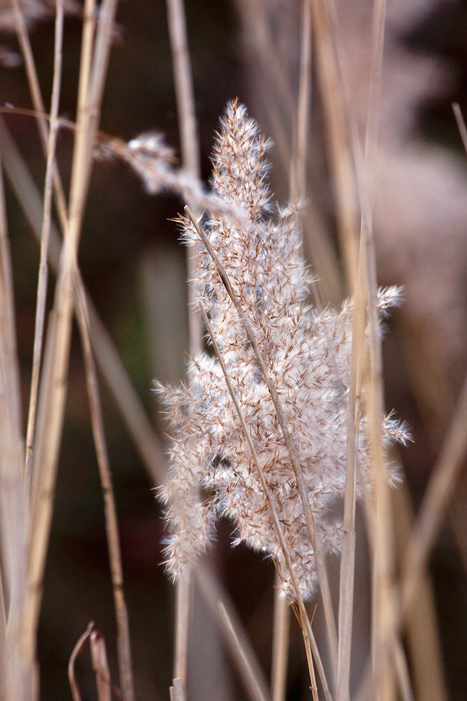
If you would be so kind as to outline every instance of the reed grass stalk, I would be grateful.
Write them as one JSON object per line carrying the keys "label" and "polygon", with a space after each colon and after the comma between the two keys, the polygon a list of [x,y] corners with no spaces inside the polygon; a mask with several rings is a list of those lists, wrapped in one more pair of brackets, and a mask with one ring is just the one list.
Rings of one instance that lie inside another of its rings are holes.
{"label": "reed grass stalk", "polygon": [[123,574],[117,514],[109,460],[105,436],[98,381],[96,368],[92,351],[86,305],[82,287],[75,284],[75,288],[78,292],[77,316],[82,343],[92,427],[98,462],[100,478],[103,490],[107,540],[108,544],[110,567],[117,624],[117,644],[121,687],[126,701],[134,701],[134,692],[128,614],[123,585]]}
{"label": "reed grass stalk", "polygon": [[48,276],[48,253],[52,203],[53,181],[55,171],[55,152],[58,129],[57,119],[58,115],[62,69],[63,33],[64,12],[62,2],[58,2],[55,27],[54,70],[50,118],[50,128],[48,136],[46,172],[44,190],[44,200],[37,296],[33,356],[33,363],[26,437],[25,498],[28,505],[30,494],[34,435],[44,332]]}
{"label": "reed grass stalk", "polygon": [[[274,526],[290,575],[296,596],[305,643],[312,648],[327,701],[331,699],[329,688],[322,664],[317,653],[316,645],[310,623],[295,575],[289,550],[285,541],[283,531],[275,505],[271,498],[269,489],[267,485],[263,471],[259,463],[258,457],[248,429],[237,397],[216,342],[213,332],[204,308],[200,302],[200,307],[205,324],[211,339],[216,356],[221,366],[228,389],[233,401],[246,440],[265,495],[267,500]],[[230,283],[216,258],[214,259],[226,286],[232,290]],[[312,662],[309,657],[310,679],[315,694],[316,692],[314,670]],[[210,245],[205,236],[202,243]]]}

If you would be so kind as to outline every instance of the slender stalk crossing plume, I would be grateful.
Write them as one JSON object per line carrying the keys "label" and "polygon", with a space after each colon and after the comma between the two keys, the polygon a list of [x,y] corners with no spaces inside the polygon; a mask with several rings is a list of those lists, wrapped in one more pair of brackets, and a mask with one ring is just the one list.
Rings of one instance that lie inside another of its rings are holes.
{"label": "slender stalk crossing plume", "polygon": [[[245,108],[236,101],[228,105],[214,151],[213,195],[244,211],[243,221],[220,211],[204,223],[204,234],[222,266],[246,318],[242,320],[219,275],[213,256],[204,245],[191,218],[180,218],[187,245],[200,245],[201,261],[197,276],[197,296],[208,313],[211,330],[235,391],[265,478],[269,495],[279,516],[301,595],[309,599],[317,584],[314,550],[291,459],[257,352],[245,332],[245,319],[253,333],[280,402],[301,468],[317,534],[326,551],[340,551],[342,536],[342,506],[344,494],[347,439],[347,409],[350,368],[353,303],[348,299],[340,309],[318,310],[308,303],[312,280],[302,255],[296,205],[281,209],[271,204],[265,155],[270,144],[261,136],[257,123],[248,117]],[[274,560],[280,576],[282,593],[290,603],[297,597],[274,526],[271,513],[237,412],[218,359],[203,352],[189,362],[189,386],[167,387],[156,384],[171,423],[171,480],[158,491],[166,507],[170,533],[166,553],[169,573],[177,579],[213,538],[216,517],[225,515],[237,524],[235,543],[243,542]],[[370,487],[369,454],[363,417],[358,447],[360,493],[363,481]],[[391,417],[382,418],[386,443],[405,442],[409,436],[406,427]],[[378,304],[381,316],[400,301],[399,289],[392,288],[379,291]],[[397,480],[397,470],[389,467],[388,480]]]}

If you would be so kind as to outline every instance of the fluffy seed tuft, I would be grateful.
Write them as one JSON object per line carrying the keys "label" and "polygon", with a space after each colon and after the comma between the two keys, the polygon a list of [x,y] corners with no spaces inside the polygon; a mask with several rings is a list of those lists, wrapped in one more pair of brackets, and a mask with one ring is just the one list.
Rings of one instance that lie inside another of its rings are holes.
{"label": "fluffy seed tuft", "polygon": [[[339,552],[342,540],[341,507],[344,493],[347,437],[347,409],[350,368],[352,324],[352,301],[345,302],[339,310],[327,309],[321,312],[304,304],[309,295],[310,276],[302,257],[294,207],[279,211],[273,219],[269,212],[270,192],[266,182],[265,143],[256,123],[248,118],[245,107],[234,101],[228,106],[214,150],[212,187],[215,195],[247,212],[244,226],[222,212],[205,223],[205,233],[223,265],[257,339],[280,398],[290,432],[296,444],[317,529],[327,551]],[[219,363],[204,352],[189,363],[189,385],[176,388],[157,388],[167,409],[173,437],[170,451],[171,479],[158,493],[166,507],[170,533],[167,549],[167,567],[174,578],[205,548],[212,536],[216,517],[224,515],[236,524],[235,544],[241,542],[274,559],[281,577],[283,594],[290,602],[296,598],[276,535],[266,500]],[[196,282],[198,298],[207,310],[219,349],[236,392],[279,516],[303,598],[310,598],[316,584],[315,560],[294,474],[269,393],[239,317],[191,221],[182,219],[184,241],[200,246],[201,260]],[[406,427],[391,416],[384,421],[385,443],[405,442],[409,437]],[[362,477],[369,483],[369,459],[363,419],[358,446]],[[379,292],[378,305],[382,316],[400,300],[400,290],[390,288]],[[388,479],[397,472],[388,467]]]}

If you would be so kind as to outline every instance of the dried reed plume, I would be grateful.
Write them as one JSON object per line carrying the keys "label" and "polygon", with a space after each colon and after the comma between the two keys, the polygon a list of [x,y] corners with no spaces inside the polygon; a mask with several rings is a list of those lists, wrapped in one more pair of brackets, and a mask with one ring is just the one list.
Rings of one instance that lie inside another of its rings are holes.
{"label": "dried reed plume", "polygon": [[[272,208],[265,156],[269,144],[260,134],[256,123],[248,118],[245,107],[234,101],[228,105],[214,153],[213,194],[248,213],[244,227],[225,214],[214,215],[205,225],[205,235],[225,269],[261,351],[274,384],[299,457],[318,535],[326,551],[340,551],[342,535],[341,505],[344,497],[347,438],[347,399],[349,386],[353,303],[348,299],[339,310],[318,310],[307,304],[311,280],[300,250],[300,234],[294,205],[284,209]],[[172,389],[157,385],[172,427],[171,480],[159,490],[160,499],[168,506],[167,515],[171,533],[166,553],[169,572],[175,578],[182,574],[213,536],[215,517],[226,514],[237,526],[235,543],[243,542],[275,560],[282,582],[282,592],[289,602],[297,598],[273,524],[267,500],[251,458],[249,447],[231,396],[227,388],[220,361],[203,352],[189,362],[189,383]],[[197,298],[206,307],[217,346],[235,390],[280,520],[302,597],[309,599],[317,582],[315,558],[295,476],[273,402],[250,341],[245,336],[245,327],[219,278],[213,258],[204,247],[197,276]],[[408,437],[406,426],[387,416],[384,420],[385,443],[405,442]],[[358,447],[361,479],[369,485],[369,458],[363,418]],[[378,305],[381,315],[400,300],[399,290],[391,288],[379,292]],[[183,237],[189,246],[200,245],[200,235],[191,219],[182,217]],[[393,481],[397,473],[391,467],[387,478]]]}

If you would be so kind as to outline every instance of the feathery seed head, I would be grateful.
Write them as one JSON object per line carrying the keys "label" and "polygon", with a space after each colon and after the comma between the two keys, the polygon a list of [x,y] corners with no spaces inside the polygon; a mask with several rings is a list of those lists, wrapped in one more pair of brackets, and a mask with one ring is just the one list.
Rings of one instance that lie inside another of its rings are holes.
{"label": "feathery seed head", "polygon": [[[339,508],[344,496],[347,437],[347,410],[350,369],[353,301],[347,300],[339,310],[327,309],[321,312],[304,305],[311,280],[300,251],[300,239],[293,207],[280,211],[274,219],[267,210],[271,196],[266,180],[265,153],[267,146],[255,122],[247,117],[245,107],[234,101],[228,106],[217,139],[213,160],[213,188],[218,197],[242,208],[247,214],[243,225],[226,214],[218,213],[205,223],[205,234],[224,268],[260,348],[281,403],[289,431],[297,448],[317,531],[327,551],[338,552],[342,541],[342,519]],[[244,542],[256,550],[273,558],[280,573],[284,597],[293,602],[295,594],[261,483],[244,432],[218,360],[202,353],[189,364],[189,384],[178,388],[158,388],[169,415],[173,439],[170,453],[171,479],[158,493],[168,507],[167,516],[171,533],[167,548],[167,565],[172,576],[177,577],[212,538],[214,521],[220,514],[232,519],[237,527],[235,543]],[[310,598],[317,581],[314,555],[294,473],[272,401],[254,351],[245,334],[245,328],[191,220],[182,218],[183,236],[187,244],[199,243],[202,253],[196,282],[198,298],[207,310],[213,334],[240,405],[267,484],[268,491],[278,513],[302,597]],[[406,427],[389,416],[383,423],[385,443],[405,442],[409,436]],[[358,444],[362,476],[369,483],[369,455],[363,419]],[[390,288],[379,293],[378,305],[382,315],[400,299],[400,290]],[[203,500],[200,493],[212,495]]]}

